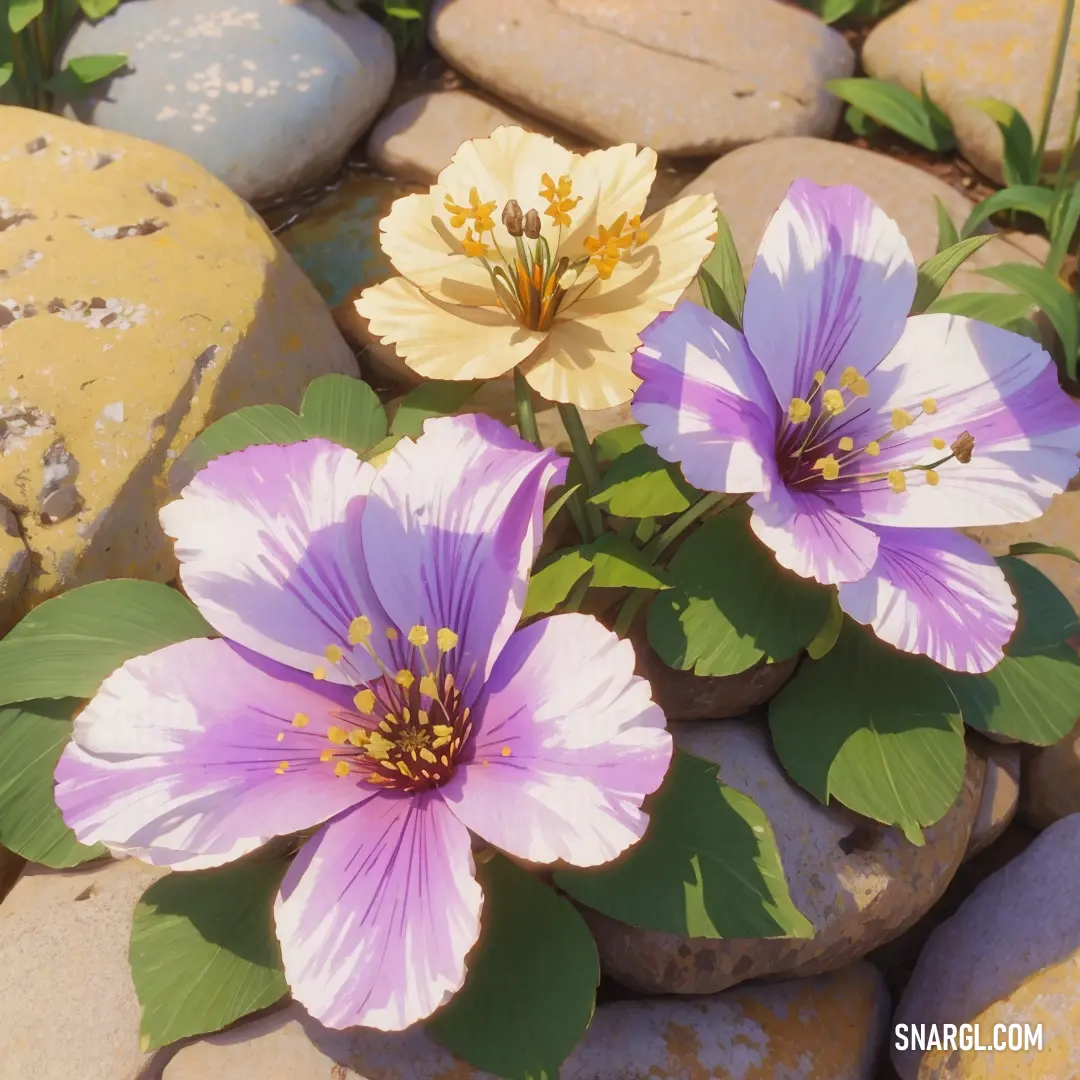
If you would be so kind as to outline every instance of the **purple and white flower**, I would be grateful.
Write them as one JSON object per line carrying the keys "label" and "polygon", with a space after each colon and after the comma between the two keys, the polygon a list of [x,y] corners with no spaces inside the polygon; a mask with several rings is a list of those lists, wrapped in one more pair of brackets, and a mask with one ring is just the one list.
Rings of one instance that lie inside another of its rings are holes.
{"label": "purple and white flower", "polygon": [[251,448],[213,460],[160,516],[175,540],[184,588],[222,638],[184,641],[129,661],[109,677],[80,716],[56,771],[58,805],[76,836],[178,871],[219,866],[277,837],[318,827],[288,868],[275,905],[276,929],[292,994],[322,1023],[338,1028],[359,1025],[397,1031],[429,1015],[464,984],[467,954],[479,937],[482,894],[474,875],[473,835],[526,863],[594,866],[613,860],[644,834],[643,800],[661,784],[673,751],[663,715],[634,669],[633,649],[589,616],[560,614],[518,629],[530,569],[541,538],[544,493],[565,474],[566,460],[529,446],[495,420],[472,417],[429,420],[419,441],[401,441],[378,472],[351,452],[323,440]]}
{"label": "purple and white flower", "polygon": [[1078,471],[1080,410],[1059,387],[1051,357],[1030,339],[968,318],[943,314],[909,316],[917,281],[916,264],[895,223],[858,189],[846,185],[827,188],[796,180],[765,231],[747,286],[742,334],[692,302],[684,302],[645,331],[633,370],[643,381],[631,410],[645,428],[643,437],[700,489],[751,494],[751,527],[786,569],[835,587],[843,610],[900,650],[926,655],[945,668],[970,673],[987,672],[999,662],[1017,623],[1014,597],[1000,569],[978,544],[952,529],[1026,521],[1038,517]]}

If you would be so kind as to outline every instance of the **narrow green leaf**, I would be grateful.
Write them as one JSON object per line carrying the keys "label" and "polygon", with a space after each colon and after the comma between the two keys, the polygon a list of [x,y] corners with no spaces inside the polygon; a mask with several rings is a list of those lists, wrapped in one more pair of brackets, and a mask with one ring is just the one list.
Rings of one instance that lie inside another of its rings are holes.
{"label": "narrow green leaf", "polygon": [[1075,295],[1052,274],[1041,267],[1017,263],[1008,263],[980,270],[979,273],[1008,286],[1038,306],[1048,318],[1061,341],[1067,363],[1075,364],[1080,348],[1080,309]]}
{"label": "narrow green leaf", "polygon": [[584,921],[570,902],[503,856],[495,855],[476,870],[484,892],[481,938],[461,991],[427,1023],[427,1028],[456,1056],[482,1071],[509,1080],[539,1080],[543,1077],[557,1078],[559,1066],[581,1040],[591,1020],[600,973],[596,946]]}
{"label": "narrow green leaf", "polygon": [[64,69],[44,83],[45,89],[60,98],[73,101],[85,96],[89,91],[93,84],[121,71],[127,65],[127,56],[119,54],[113,55],[91,55],[72,58]]}
{"label": "narrow green leaf", "polygon": [[403,7],[395,5],[393,6],[385,6],[384,10],[386,14],[394,18],[405,21],[410,21],[422,19],[422,13],[416,9]]}
{"label": "narrow green leaf", "polygon": [[1062,190],[1055,198],[1054,207],[1047,227],[1051,241],[1051,252],[1046,261],[1046,267],[1052,271],[1057,271],[1068,250],[1080,221],[1080,180],[1069,189]]}
{"label": "narrow green leaf", "polygon": [[961,315],[1011,330],[1032,308],[1032,302],[1028,297],[1001,293],[986,292],[982,293],[968,293],[938,298],[926,310],[930,313],[943,313]]}
{"label": "narrow green leaf", "polygon": [[925,75],[921,75],[920,100],[925,110],[931,129],[939,140],[953,140],[953,133],[952,122],[946,113],[931,99],[926,83]]}
{"label": "narrow green leaf", "polygon": [[855,134],[869,140],[879,130],[881,126],[859,109],[854,106],[848,106],[844,113],[844,121]]}
{"label": "narrow green leaf", "polygon": [[3,765],[0,775],[0,844],[30,861],[54,868],[70,867],[108,853],[101,844],[88,847],[80,844],[63,820],[54,798],[54,772],[61,753],[71,734],[73,714],[79,703],[76,699],[30,701],[0,710],[0,761]]}
{"label": "narrow green leaf", "polygon": [[1030,214],[1048,222],[1053,205],[1053,193],[1048,189],[1036,186],[1017,186],[1003,189],[992,194],[974,207],[961,229],[961,236],[965,238],[974,234],[978,228],[990,219],[994,214],[1010,211],[1019,211]]}
{"label": "narrow green leaf", "polygon": [[139,580],[117,579],[88,584],[49,600],[29,612],[0,642],[0,705],[40,698],[92,697],[103,679],[128,659],[183,640],[214,635],[214,631],[184,595],[167,586]]}
{"label": "narrow green leaf", "polygon": [[388,433],[388,424],[385,412],[375,392],[362,380],[338,374],[329,374],[316,379],[307,387],[300,409],[301,424],[309,436],[327,438],[362,455],[377,445]]}
{"label": "narrow green leaf", "polygon": [[936,113],[928,108],[925,102],[899,85],[870,78],[842,78],[827,80],[824,85],[825,89],[861,111],[880,124],[890,128],[925,149],[940,152],[952,149],[956,143],[950,125],[943,127]]}
{"label": "narrow green leaf", "polygon": [[99,20],[111,12],[118,6],[119,0],[79,0],[79,5],[87,18],[93,21]]}
{"label": "narrow green leaf", "polygon": [[9,81],[12,76],[13,70],[13,62],[7,62],[5,63],[0,63],[0,87],[2,87]]}
{"label": "narrow green leaf", "polygon": [[740,260],[728,222],[722,212],[717,210],[717,238],[712,252],[703,264],[699,273],[699,285],[705,305],[720,318],[740,331],[745,294],[745,282]]}
{"label": "narrow green leaf", "polygon": [[1048,545],[1039,542],[1032,541],[1011,544],[1008,554],[1012,556],[1033,555],[1053,555],[1063,557],[1080,565],[1080,557],[1071,550],[1062,546]]}
{"label": "narrow green leaf", "polygon": [[546,532],[552,522],[557,516],[561,510],[580,488],[581,484],[576,484],[566,488],[545,510],[543,517],[543,530]]}
{"label": "narrow green leaf", "polygon": [[696,493],[683,479],[677,468],[662,459],[653,447],[641,444],[618,457],[604,475],[600,488],[589,501],[606,509],[609,513],[618,517],[637,519],[680,513],[689,507]]}
{"label": "narrow green leaf", "polygon": [[183,453],[183,459],[195,472],[217,457],[255,445],[279,444],[284,445],[304,440],[307,436],[300,418],[290,410],[280,405],[262,405],[242,408],[223,417],[209,426],[192,441]]}
{"label": "narrow green leaf", "polygon": [[918,267],[917,288],[911,311],[912,315],[923,313],[938,296],[951,277],[964,262],[993,238],[993,235],[982,235],[963,240],[925,261]]}
{"label": "narrow green leaf", "polygon": [[792,902],[771,827],[764,812],[748,797],[720,782],[718,766],[677,749],[663,787],[645,803],[650,822],[644,838],[617,861],[599,869],[556,871],[555,883],[579,902],[630,925],[693,938],[727,938],[812,937],[813,927]]}
{"label": "narrow green leaf", "polygon": [[745,671],[764,658],[774,662],[792,657],[812,641],[827,617],[831,591],[782,570],[771,553],[753,535],[748,526],[749,511],[740,506],[704,523],[682,544],[667,569],[675,587],[652,602],[647,621],[649,643],[669,666],[703,675],[730,675]]}
{"label": "narrow green leaf", "polygon": [[982,112],[995,122],[1001,132],[1003,140],[1003,173],[1006,184],[1010,187],[1038,184],[1037,166],[1034,139],[1029,126],[1021,113],[1010,104],[995,98],[984,98],[967,101],[968,105]]}
{"label": "narrow green leaf", "polygon": [[921,828],[938,822],[957,799],[963,782],[966,754],[960,714],[938,667],[924,658],[903,654],[881,643],[863,628],[847,620],[834,648],[820,660],[803,662],[795,676],[769,704],[769,722],[775,749],[790,777],[824,804],[832,797],[857,813],[900,828],[912,843],[921,843]]}
{"label": "narrow green leaf", "polygon": [[825,621],[815,637],[807,646],[807,653],[812,660],[819,660],[823,657],[835,646],[843,626],[844,614],[840,606],[836,590],[830,590],[831,597],[828,612]]}
{"label": "narrow green leaf", "polygon": [[948,211],[941,199],[935,196],[938,230],[938,239],[936,251],[939,254],[959,243],[960,237]]}
{"label": "narrow green leaf", "polygon": [[576,547],[559,553],[547,564],[533,573],[529,580],[522,618],[527,619],[552,611],[566,599],[574,585],[590,568],[592,564]]}
{"label": "narrow green leaf", "polygon": [[7,8],[8,24],[12,33],[19,33],[44,11],[44,0],[7,0]]}
{"label": "narrow green leaf", "polygon": [[400,404],[390,426],[390,434],[417,438],[422,432],[424,423],[428,418],[456,413],[471,399],[483,383],[479,381],[436,381],[432,380],[421,384],[406,395]]}
{"label": "narrow green leaf", "polygon": [[142,1010],[140,1029],[142,1051],[151,1051],[185,1037],[218,1031],[243,1016],[272,1004],[285,995],[287,987],[273,926],[273,904],[287,865],[286,861],[263,861],[257,856],[214,870],[171,874],[150,885],[136,907],[129,948],[132,979]]}
{"label": "narrow green leaf", "polygon": [[665,572],[652,564],[640,549],[634,547],[628,536],[606,532],[596,541],[580,549],[583,556],[589,560],[594,570],[591,586],[601,588],[633,588],[666,590],[672,586]]}
{"label": "narrow green leaf", "polygon": [[858,6],[860,0],[821,0],[818,13],[821,20],[827,24],[831,24],[853,12]]}

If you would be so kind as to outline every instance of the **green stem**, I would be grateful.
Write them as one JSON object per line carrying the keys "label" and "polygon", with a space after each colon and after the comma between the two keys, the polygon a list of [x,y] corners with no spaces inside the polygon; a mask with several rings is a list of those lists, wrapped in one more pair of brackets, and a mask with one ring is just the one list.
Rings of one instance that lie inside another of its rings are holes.
{"label": "green stem", "polygon": [[1075,5],[1075,0],[1062,0],[1062,8],[1055,41],[1054,59],[1045,94],[1039,136],[1034,157],[1036,184],[1042,173],[1042,163],[1049,137],[1052,110],[1059,86],[1068,49],[1070,32]]}
{"label": "green stem", "polygon": [[[590,496],[595,494],[600,488],[600,473],[593,449],[578,410],[572,404],[558,403],[558,409],[575,457],[584,475],[586,488]],[[603,519],[597,507],[581,499],[586,519],[591,533],[590,539],[598,539],[604,532]]]}
{"label": "green stem", "polygon": [[651,595],[653,591],[641,589],[631,594],[623,603],[613,625],[613,631],[620,638],[626,637],[638,612]]}
{"label": "green stem", "polygon": [[1065,235],[1061,230],[1061,224],[1058,217],[1070,197],[1068,182],[1069,166],[1076,144],[1077,132],[1080,125],[1080,94],[1078,92],[1070,119],[1066,141],[1064,145],[1054,187],[1055,198],[1049,221],[1053,228],[1050,236],[1051,248],[1044,265],[1047,270],[1056,277],[1059,272],[1072,240],[1072,235]]}
{"label": "green stem", "polygon": [[536,421],[531,388],[519,369],[515,367],[514,372],[514,382],[516,402],[516,416],[518,429],[521,437],[539,448],[543,449]]}

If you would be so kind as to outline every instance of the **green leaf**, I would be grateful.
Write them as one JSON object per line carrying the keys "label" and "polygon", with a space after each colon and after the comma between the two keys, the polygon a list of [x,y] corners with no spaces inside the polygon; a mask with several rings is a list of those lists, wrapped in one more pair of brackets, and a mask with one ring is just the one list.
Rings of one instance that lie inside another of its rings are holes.
{"label": "green leaf", "polygon": [[1042,310],[1053,326],[1061,342],[1067,363],[1075,364],[1080,348],[1080,308],[1075,295],[1055,276],[1041,267],[1017,263],[1007,263],[978,271],[983,275],[1008,286],[1027,298]]}
{"label": "green leaf", "polygon": [[830,591],[782,570],[771,553],[750,532],[746,507],[737,507],[704,523],[681,545],[667,569],[675,588],[652,603],[647,622],[649,642],[668,666],[702,675],[730,675],[745,671],[764,658],[775,662],[794,656],[813,639],[827,617]]}
{"label": "green leaf", "polygon": [[63,699],[58,701],[31,701],[0,710],[0,762],[4,763],[0,776],[0,844],[27,859],[54,868],[70,867],[108,853],[102,845],[82,846],[65,824],[54,799],[54,772],[61,753],[71,734],[73,713],[79,704],[77,700]]}
{"label": "green leaf", "polygon": [[132,978],[142,1010],[140,1029],[143,1053],[185,1037],[217,1031],[243,1016],[273,1004],[288,992],[273,925],[273,904],[287,864],[284,860],[264,861],[256,856],[216,870],[170,874],[149,886],[136,907],[128,952]]}
{"label": "green leaf", "polygon": [[920,100],[926,112],[931,130],[940,133],[947,133],[952,139],[952,122],[946,113],[931,99],[926,83],[925,75],[922,75],[920,81]]}
{"label": "green leaf", "polygon": [[99,20],[111,12],[118,6],[119,0],[79,0],[79,5],[87,18],[93,21]]}
{"label": "green leaf", "polygon": [[912,315],[923,313],[938,296],[950,278],[965,261],[992,239],[993,235],[981,235],[960,241],[946,250],[935,255],[920,265],[918,269],[917,288],[911,311]]}
{"label": "green leaf", "polygon": [[471,399],[483,383],[482,381],[429,381],[421,384],[407,394],[401,402],[390,426],[390,434],[418,438],[422,432],[424,423],[428,418],[456,413]]}
{"label": "green leaf", "polygon": [[13,62],[7,62],[5,63],[0,63],[0,87],[3,87],[10,79],[13,73]]}
{"label": "green leaf", "polygon": [[644,444],[641,424],[628,424],[608,430],[597,435],[593,441],[593,447],[597,460],[601,464],[609,464],[622,455]]}
{"label": "green leaf", "polygon": [[1058,269],[1070,245],[1080,220],[1080,180],[1069,189],[1063,189],[1055,198],[1054,207],[1048,223],[1048,230],[1051,241],[1051,252],[1046,261],[1047,268],[1053,270]]}
{"label": "green leaf", "polygon": [[948,211],[941,199],[935,196],[938,230],[938,239],[936,252],[941,253],[959,243],[960,237]]}
{"label": "green leaf", "polygon": [[209,426],[189,444],[183,455],[184,460],[196,471],[219,456],[255,445],[281,444],[285,445],[303,440],[308,436],[300,418],[290,410],[280,405],[262,405],[242,408],[223,417]]}
{"label": "green leaf", "polygon": [[480,945],[472,959],[463,989],[426,1026],[454,1054],[482,1071],[511,1080],[539,1080],[557,1077],[560,1065],[582,1038],[592,1018],[600,972],[596,948],[586,924],[570,902],[499,854],[478,866],[477,876],[485,893]]}
{"label": "green leaf", "polygon": [[[945,671],[945,678],[967,723],[978,730],[1004,735],[1037,745],[1051,745],[1065,736],[1076,723],[1080,710],[1080,659],[1065,640],[1077,633],[1077,616],[1068,601],[1044,575],[1030,565],[1015,557],[998,558],[1018,600],[1019,624],[1003,661],[988,673],[977,676]],[[1073,559],[1077,558],[1065,549],[1047,549],[1035,543],[1013,546],[1032,550],[1028,554],[1063,554]]]}
{"label": "green leaf", "polygon": [[912,843],[921,844],[921,828],[939,821],[956,800],[963,783],[966,755],[960,714],[938,667],[924,658],[903,654],[882,643],[857,624],[847,621],[834,648],[820,660],[803,662],[795,676],[769,704],[769,720],[774,746],[789,776],[824,804],[832,797],[857,813],[900,828]]}
{"label": "green leaf", "polygon": [[617,861],[599,869],[556,871],[554,881],[577,901],[630,925],[696,938],[812,937],[814,929],[791,900],[772,830],[764,812],[749,798],[720,782],[718,766],[677,749],[662,788],[646,802],[650,822],[644,838]]}
{"label": "green leaf", "polygon": [[822,0],[819,6],[818,15],[825,24],[831,24],[853,12],[858,6],[860,0]]}
{"label": "green leaf", "polygon": [[961,236],[965,238],[974,234],[977,229],[991,218],[994,214],[1009,211],[1021,211],[1037,217],[1047,223],[1053,207],[1053,193],[1048,189],[1037,186],[1017,186],[1003,189],[992,194],[974,207],[961,229]]}
{"label": "green leaf", "polygon": [[40,698],[92,697],[103,679],[128,659],[180,641],[216,633],[181,593],[164,585],[131,579],[117,579],[88,584],[46,601],[31,611],[0,642],[0,705]]}
{"label": "green leaf", "polygon": [[825,621],[815,637],[807,646],[807,653],[812,660],[819,660],[827,654],[836,644],[843,626],[844,614],[840,606],[837,592],[833,588],[830,592],[830,602],[828,612]]}
{"label": "green leaf", "polygon": [[928,108],[925,102],[899,85],[870,78],[842,78],[829,80],[824,83],[825,89],[863,112],[877,122],[897,132],[925,149],[940,152],[952,149],[956,145],[950,123],[942,124],[940,118],[943,114],[934,106]]}
{"label": "green leaf", "polygon": [[609,513],[618,517],[637,519],[680,513],[689,507],[695,492],[684,480],[676,468],[662,459],[654,448],[641,444],[619,456],[604,475],[600,488],[589,501],[606,509]]}
{"label": "green leaf", "polygon": [[961,315],[1011,330],[1029,312],[1033,305],[1028,297],[1001,293],[985,292],[981,293],[965,293],[936,299],[927,309],[927,313],[944,313]]}
{"label": "green leaf", "polygon": [[699,271],[699,285],[705,305],[717,316],[736,329],[740,331],[745,294],[745,283],[740,260],[728,222],[722,212],[717,210],[717,238],[713,250]]}
{"label": "green leaf", "polygon": [[377,445],[388,433],[388,424],[385,412],[375,392],[362,380],[338,374],[329,374],[316,379],[307,387],[300,409],[301,424],[309,437],[321,437],[329,439],[362,455]]}
{"label": "green leaf", "polygon": [[869,140],[881,127],[863,112],[853,106],[848,106],[844,113],[844,121],[855,134]]}
{"label": "green leaf", "polygon": [[523,620],[552,611],[564,601],[575,584],[593,565],[575,548],[558,553],[554,559],[531,575],[522,614]]}
{"label": "green leaf", "polygon": [[8,0],[8,23],[12,33],[19,33],[44,11],[44,0]]}
{"label": "green leaf", "polygon": [[1003,136],[1003,173],[1005,182],[1009,187],[1038,184],[1037,166],[1034,142],[1031,130],[1023,116],[1015,107],[1003,101],[991,97],[967,101],[968,105],[982,112],[995,122]]}
{"label": "green leaf", "polygon": [[361,455],[364,460],[373,462],[378,458],[392,450],[397,443],[401,440],[402,436],[388,436],[377,443]]}
{"label": "green leaf", "polygon": [[543,517],[543,529],[545,533],[553,521],[561,510],[580,488],[581,484],[576,484],[568,487],[558,495],[552,503],[545,509]]}
{"label": "green leaf", "polygon": [[422,18],[422,13],[415,9],[395,5],[391,6],[384,6],[384,10],[387,15],[400,20],[407,21],[418,20]]}
{"label": "green leaf", "polygon": [[601,588],[633,588],[666,590],[671,587],[668,577],[661,569],[652,564],[642,551],[634,546],[627,535],[606,533],[597,540],[580,548],[581,554],[589,560],[594,570],[591,586]]}
{"label": "green leaf", "polygon": [[1011,544],[1008,554],[1012,556],[1033,555],[1053,555],[1063,557],[1080,564],[1080,557],[1071,550],[1062,546],[1048,545],[1038,542],[1031,541]]}
{"label": "green leaf", "polygon": [[116,73],[127,65],[127,55],[116,54],[73,57],[64,69],[44,83],[44,89],[58,97],[73,101],[85,96],[93,84]]}

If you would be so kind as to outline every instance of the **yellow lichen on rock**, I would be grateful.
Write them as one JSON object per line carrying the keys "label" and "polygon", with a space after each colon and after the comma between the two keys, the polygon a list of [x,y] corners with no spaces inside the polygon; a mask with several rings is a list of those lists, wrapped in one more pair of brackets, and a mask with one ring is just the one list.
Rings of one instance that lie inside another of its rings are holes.
{"label": "yellow lichen on rock", "polygon": [[313,287],[250,208],[190,159],[152,143],[28,110],[0,106],[0,496],[16,510],[34,571],[16,599],[0,606],[0,633],[33,604],[58,591],[110,576],[169,580],[176,571],[171,548],[157,522],[157,511],[170,496],[166,480],[169,464],[208,423],[243,405],[274,402],[295,408],[308,381],[324,373],[357,373],[354,359]]}

